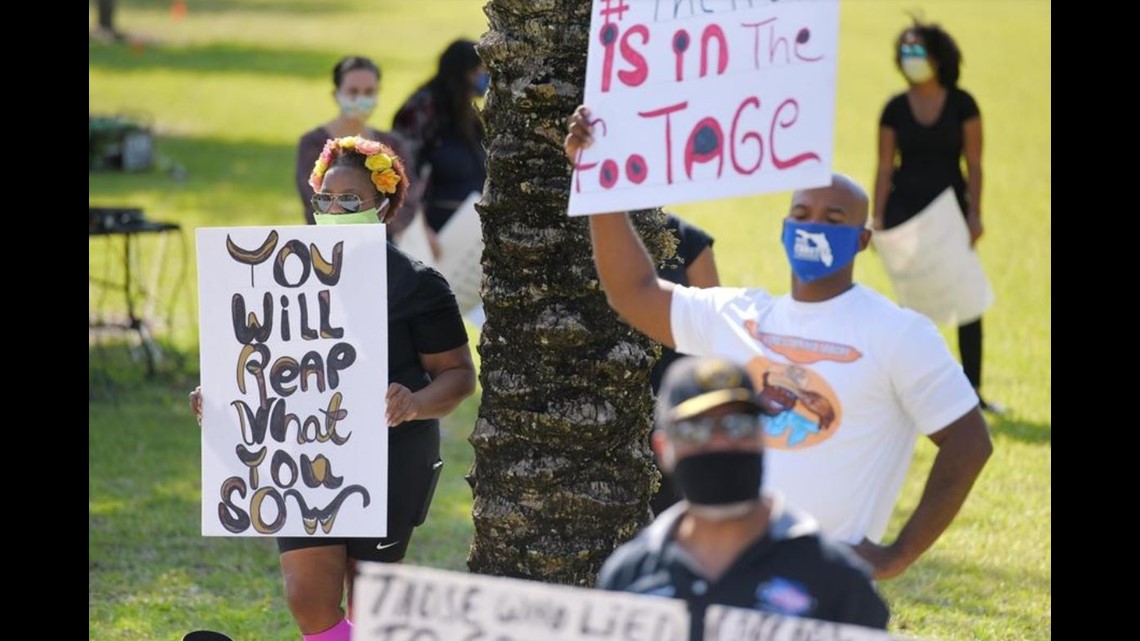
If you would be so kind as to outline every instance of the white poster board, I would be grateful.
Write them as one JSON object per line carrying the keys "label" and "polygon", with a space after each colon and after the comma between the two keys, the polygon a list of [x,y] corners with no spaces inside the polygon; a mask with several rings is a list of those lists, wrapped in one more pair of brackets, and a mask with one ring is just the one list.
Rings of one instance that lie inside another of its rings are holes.
{"label": "white poster board", "polygon": [[354,618],[353,641],[685,641],[688,637],[689,619],[685,603],[679,600],[548,584],[523,580],[444,571],[403,565],[360,562],[354,589]]}
{"label": "white poster board", "polygon": [[436,268],[435,260],[432,254],[427,232],[426,221],[422,211],[417,211],[416,215],[398,238],[397,245],[405,254],[429,266]]}
{"label": "white poster board", "polygon": [[481,259],[484,246],[480,219],[475,208],[481,197],[481,193],[473,192],[467,197],[437,234],[441,254],[438,262],[432,254],[422,214],[418,214],[400,238],[399,247],[410,256],[439,271],[448,282],[457,300],[461,313],[467,315],[481,305],[480,290],[482,279]]}
{"label": "white poster board", "polygon": [[899,305],[919,312],[938,324],[959,325],[977,320],[993,304],[995,296],[977,255],[970,245],[968,228],[952,188],[948,188],[921,212],[905,222],[888,230],[875,231],[872,240],[891,281]]}
{"label": "white poster board", "polygon": [[707,609],[704,625],[704,641],[916,641],[910,638],[894,635],[876,629],[803,618],[795,618],[748,609],[716,605]]}
{"label": "white poster board", "polygon": [[481,304],[480,291],[482,280],[481,258],[484,247],[481,224],[475,205],[482,195],[474,191],[460,206],[440,231],[438,238],[442,252],[437,268],[449,283],[456,297],[461,313],[466,314]]}
{"label": "white poster board", "polygon": [[386,534],[388,434],[385,416],[388,359],[385,226],[378,225],[203,228],[197,231],[199,290],[201,381],[204,402],[202,428],[202,534],[208,536],[304,536],[381,537]]}
{"label": "white poster board", "polygon": [[569,215],[581,215],[829,185],[833,158],[839,14],[838,0],[785,1],[715,0],[593,0],[584,100],[595,121],[594,144],[579,156],[572,176]]}

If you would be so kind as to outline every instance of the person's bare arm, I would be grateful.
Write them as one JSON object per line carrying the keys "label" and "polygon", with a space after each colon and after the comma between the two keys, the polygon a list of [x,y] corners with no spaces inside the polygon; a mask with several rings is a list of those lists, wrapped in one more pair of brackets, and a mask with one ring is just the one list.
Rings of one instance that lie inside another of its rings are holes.
{"label": "person's bare arm", "polygon": [[993,450],[987,427],[980,410],[975,407],[946,427],[928,436],[939,449],[927,479],[920,501],[893,543],[882,546],[865,539],[854,549],[873,565],[875,579],[889,579],[901,574],[934,544],[955,518]]}
{"label": "person's bare arm", "polygon": [[432,379],[427,386],[416,392],[412,392],[398,383],[391,383],[387,395],[387,416],[389,425],[394,426],[410,420],[440,418],[448,414],[474,391],[476,379],[475,368],[468,343],[456,348],[435,354],[419,354],[420,362]]}
{"label": "person's bare arm", "polygon": [[[590,215],[590,230],[593,255],[600,282],[610,305],[628,324],[671,349],[675,346],[670,323],[672,296],[672,284],[658,279],[652,260],[625,212]],[[592,127],[589,123],[590,113],[585,107],[579,107],[571,117],[564,145],[565,152],[570,162],[575,164],[580,153],[592,144]]]}
{"label": "person's bare arm", "polygon": [[878,160],[874,192],[873,216],[872,221],[873,229],[882,229],[884,220],[886,203],[891,187],[891,177],[894,170],[894,161],[896,150],[896,135],[893,128],[886,126],[880,126],[879,131],[878,154]]}
{"label": "person's bare arm", "polygon": [[970,210],[967,214],[967,222],[970,230],[971,244],[975,244],[983,233],[981,206],[983,174],[982,167],[982,129],[981,116],[966,121],[963,125],[964,153],[967,165],[967,190]]}
{"label": "person's bare arm", "polygon": [[689,286],[701,288],[718,287],[720,283],[712,247],[708,246],[701,251],[686,268],[686,276]]}
{"label": "person's bare arm", "polygon": [[669,348],[675,347],[671,326],[672,284],[658,278],[649,255],[626,213],[597,214],[589,217],[594,260],[601,284],[611,307],[630,325]]}

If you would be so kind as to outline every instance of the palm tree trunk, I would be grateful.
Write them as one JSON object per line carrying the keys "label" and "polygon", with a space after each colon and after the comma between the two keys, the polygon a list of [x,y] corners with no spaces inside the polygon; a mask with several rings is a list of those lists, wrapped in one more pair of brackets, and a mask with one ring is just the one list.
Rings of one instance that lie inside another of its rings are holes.
{"label": "palm tree trunk", "polygon": [[[468,477],[473,489],[475,536],[468,559],[470,571],[574,585],[592,585],[600,565],[615,547],[636,533],[650,518],[648,502],[660,479],[647,446],[653,407],[648,375],[659,353],[657,345],[619,320],[607,304],[592,262],[587,220],[566,217],[571,172],[562,150],[566,119],[582,100],[591,0],[490,0],[485,8],[491,26],[477,47],[493,79],[483,114],[487,126],[488,184],[479,208],[485,240],[483,297],[487,320],[480,339],[482,402],[476,426],[470,438],[476,458]],[[649,250],[661,259],[672,255],[676,244],[664,226],[664,215],[658,210],[635,217]]]}

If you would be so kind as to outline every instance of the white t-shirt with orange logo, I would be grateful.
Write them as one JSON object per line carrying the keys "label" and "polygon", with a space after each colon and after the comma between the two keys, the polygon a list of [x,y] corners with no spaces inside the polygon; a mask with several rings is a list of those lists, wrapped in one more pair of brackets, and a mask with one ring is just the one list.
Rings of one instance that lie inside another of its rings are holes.
{"label": "white t-shirt with orange logo", "polygon": [[792,503],[817,518],[825,534],[855,544],[865,536],[877,543],[882,539],[910,463],[918,433],[930,434],[948,426],[979,404],[976,393],[932,322],[865,287],[857,285],[842,294],[824,302],[808,303],[754,289],[674,287],[670,319],[677,351],[684,354],[725,357],[746,367],[765,405],[776,415],[764,419],[766,443],[764,487],[782,492]]}

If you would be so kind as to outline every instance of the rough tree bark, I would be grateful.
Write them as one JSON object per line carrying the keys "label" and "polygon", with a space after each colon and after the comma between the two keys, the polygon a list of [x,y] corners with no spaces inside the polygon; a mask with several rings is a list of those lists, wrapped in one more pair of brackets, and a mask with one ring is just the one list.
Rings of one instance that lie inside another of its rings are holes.
{"label": "rough tree bark", "polygon": [[[566,119],[582,100],[591,0],[490,0],[485,8],[491,26],[477,47],[493,78],[483,114],[487,126],[488,184],[479,207],[485,242],[483,296],[487,320],[480,339],[482,404],[471,439],[476,459],[468,477],[473,489],[475,534],[468,560],[470,571],[574,585],[592,585],[600,565],[611,552],[650,520],[648,501],[659,480],[648,446],[653,404],[648,376],[659,353],[658,346],[619,320],[606,303],[592,260],[586,219],[566,217],[571,172],[562,150]],[[659,260],[673,255],[676,243],[664,226],[664,215],[658,210],[634,218],[648,247]]]}

